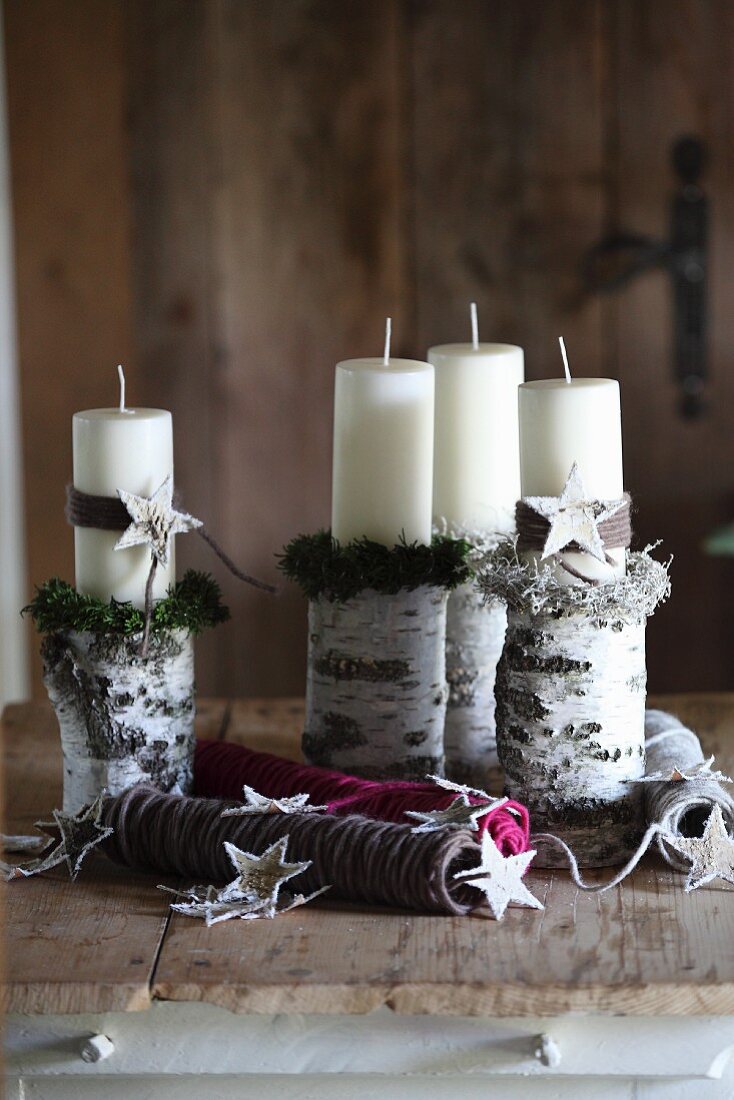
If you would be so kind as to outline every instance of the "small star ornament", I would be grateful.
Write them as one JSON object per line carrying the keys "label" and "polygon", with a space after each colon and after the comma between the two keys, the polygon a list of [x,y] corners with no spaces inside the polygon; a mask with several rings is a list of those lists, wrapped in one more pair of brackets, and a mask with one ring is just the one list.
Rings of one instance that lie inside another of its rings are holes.
{"label": "small star ornament", "polygon": [[163,567],[168,566],[171,538],[178,533],[184,533],[203,526],[202,522],[188,514],[175,510],[172,503],[173,491],[173,481],[170,475],[149,499],[118,489],[118,496],[133,520],[116,543],[113,549],[120,550],[140,545],[148,545],[154,558]]}
{"label": "small star ornament", "polygon": [[624,500],[600,502],[587,499],[578,465],[574,463],[560,497],[525,497],[522,502],[549,522],[549,529],[541,556],[544,560],[562,551],[572,543],[602,562],[606,562],[607,558],[598,528],[601,523],[616,513],[624,504]]}
{"label": "small star ornament", "polygon": [[72,880],[76,879],[82,863],[90,851],[113,832],[112,828],[101,824],[104,792],[89,806],[85,807],[76,814],[71,814],[58,810],[53,810],[52,821],[35,823],[41,829],[51,829],[57,836],[56,842],[49,853],[22,866],[1,865],[7,881],[39,874],[66,862]]}
{"label": "small star ornament", "polygon": [[312,813],[327,810],[327,805],[309,805],[310,794],[302,793],[289,797],[276,799],[261,795],[246,784],[243,788],[244,802],[242,806],[228,808],[222,812],[221,817],[247,816],[252,814],[273,813],[289,814],[300,813]]}
{"label": "small star ornament", "polygon": [[544,906],[527,888],[522,881],[522,877],[535,855],[535,850],[516,855],[505,857],[499,852],[490,835],[486,832],[482,835],[481,846],[481,860],[479,865],[472,869],[454,874],[454,879],[466,881],[484,894],[495,920],[501,920],[510,902],[515,902],[523,906],[543,910]]}
{"label": "small star ornament", "polygon": [[331,888],[327,885],[307,896],[301,894],[293,895],[281,890],[282,884],[311,867],[311,861],[290,864],[285,862],[288,839],[286,835],[274,843],[259,857],[243,851],[230,842],[224,842],[225,849],[234,868],[238,873],[236,878],[221,889],[210,886],[195,886],[187,891],[176,891],[164,886],[158,888],[186,900],[172,903],[171,908],[183,915],[204,919],[207,927],[231,919],[269,919],[306,903]]}
{"label": "small star ornament", "polygon": [[645,776],[635,781],[644,783],[657,782],[687,782],[692,783],[710,781],[715,781],[721,783],[732,783],[732,779],[721,772],[712,770],[712,765],[714,761],[714,756],[710,756],[707,760],[683,769],[675,765],[668,771],[658,771]]}
{"label": "small star ornament", "polygon": [[[488,803],[472,804],[465,793],[460,793],[445,810],[440,810],[424,812],[414,811],[406,811],[406,816],[411,818],[421,823],[412,829],[412,833],[424,833],[433,831],[440,828],[447,827],[477,831],[479,827],[477,820],[488,812],[489,807]],[[507,800],[494,800],[498,805]]]}
{"label": "small star ornament", "polygon": [[734,840],[728,834],[720,805],[716,804],[707,820],[702,837],[692,838],[664,835],[668,844],[691,862],[691,866],[684,890],[690,892],[719,878],[734,886]]}

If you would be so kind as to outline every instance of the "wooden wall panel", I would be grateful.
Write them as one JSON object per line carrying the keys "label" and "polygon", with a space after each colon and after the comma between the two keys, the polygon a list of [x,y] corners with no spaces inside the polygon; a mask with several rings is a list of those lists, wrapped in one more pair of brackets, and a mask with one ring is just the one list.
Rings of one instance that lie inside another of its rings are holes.
{"label": "wooden wall panel", "polygon": [[[403,181],[398,66],[398,7],[389,1],[357,6],[334,0],[307,0],[286,4],[217,0],[201,5],[143,1],[130,3],[132,121],[135,162],[137,336],[145,375],[156,379],[156,395],[176,413],[177,481],[191,510],[201,515],[232,556],[263,578],[276,578],[274,555],[291,536],[329,524],[333,368],[338,358],[380,351],[385,314],[395,315],[396,352],[411,347],[404,319],[409,316],[403,257]],[[207,689],[235,694],[291,692],[302,688],[305,674],[306,608],[293,587],[272,600],[223,577],[223,587],[235,621],[203,639],[199,647],[200,679]],[[181,563],[194,557],[190,543],[179,539]]]}
{"label": "wooden wall panel", "polygon": [[700,543],[713,528],[731,520],[734,510],[734,315],[731,308],[734,280],[730,258],[734,247],[734,155],[730,144],[734,120],[732,69],[734,65],[734,9],[728,1],[672,0],[663,5],[653,0],[619,0],[614,6],[611,30],[617,122],[616,157],[611,165],[620,227],[658,236],[666,236],[674,177],[668,163],[672,141],[690,132],[710,144],[711,165],[706,181],[712,204],[710,294],[710,338],[711,376],[709,412],[698,421],[684,421],[677,412],[680,393],[673,378],[671,297],[668,279],[663,271],[638,278],[615,298],[617,371],[622,387],[626,479],[636,498],[635,527],[642,542],[662,538],[661,551],[674,554],[672,599],[651,621],[649,631],[649,679],[655,689],[698,690],[731,686],[734,633],[732,626],[734,561],[706,558]]}
{"label": "wooden wall panel", "polygon": [[[126,62],[121,0],[8,0],[4,6],[13,207],[15,225],[19,350],[30,585],[57,574],[73,581],[73,537],[64,520],[64,485],[71,477],[71,416],[74,410],[117,402],[116,364],[125,361],[133,390],[136,376],[131,354],[130,232],[125,111]],[[39,668],[36,660],[35,681],[39,689]]]}
{"label": "wooden wall panel", "polygon": [[477,299],[484,339],[519,343],[525,348],[527,378],[563,372],[556,337],[564,334],[574,371],[587,376],[603,373],[602,304],[579,296],[577,268],[582,251],[601,233],[606,211],[603,97],[606,76],[601,29],[601,4],[587,0],[556,0],[551,4],[517,0],[511,3],[464,0],[460,6],[450,0],[411,3],[410,50],[413,72],[416,271],[419,345],[469,338],[468,302]]}

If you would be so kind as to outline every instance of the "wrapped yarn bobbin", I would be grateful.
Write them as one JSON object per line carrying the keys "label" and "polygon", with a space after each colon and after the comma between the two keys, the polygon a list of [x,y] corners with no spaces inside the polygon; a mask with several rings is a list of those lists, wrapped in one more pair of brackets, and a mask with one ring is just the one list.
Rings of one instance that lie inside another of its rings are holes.
{"label": "wrapped yarn bobbin", "polygon": [[[647,823],[659,823],[669,835],[684,837],[699,837],[715,805],[719,806],[730,835],[734,836],[734,799],[723,779],[717,778],[719,773],[712,771],[710,759],[706,762],[698,736],[674,716],[663,711],[650,709],[645,716],[647,766],[644,787],[645,810]],[[659,850],[664,859],[677,870],[688,871],[690,863],[661,836],[657,838]],[[659,782],[653,781],[656,776],[661,777]]]}
{"label": "wrapped yarn bobbin", "polygon": [[73,631],[48,636],[43,643],[44,682],[59,723],[63,753],[64,811],[74,812],[94,800],[104,787],[114,795],[137,783],[149,783],[166,792],[176,787],[187,793],[191,788],[195,739],[194,645],[190,632],[179,630],[152,634],[147,657],[139,656],[141,635],[127,636]]}
{"label": "wrapped yarn bobbin", "polygon": [[449,592],[469,578],[467,542],[436,536],[430,545],[400,543],[391,548],[364,538],[340,546],[327,532],[295,538],[286,548],[280,563],[284,573],[299,584],[309,600],[306,711],[302,745],[306,762],[369,779],[422,780],[428,774],[444,774],[444,728],[448,690],[446,682],[446,611]]}
{"label": "wrapped yarn bobbin", "polygon": [[[645,828],[641,780],[645,770],[644,727],[646,677],[645,654],[645,621],[669,589],[667,568],[644,552],[627,555],[627,574],[605,584],[571,585],[560,583],[551,569],[538,570],[518,558],[514,545],[510,542],[490,555],[480,583],[487,595],[507,600],[508,624],[504,651],[497,670],[496,709],[498,755],[505,772],[506,794],[528,805],[535,831],[553,833],[571,846],[581,867],[623,864],[634,851]],[[543,847],[535,861],[538,866],[563,866],[563,860],[554,849]]]}

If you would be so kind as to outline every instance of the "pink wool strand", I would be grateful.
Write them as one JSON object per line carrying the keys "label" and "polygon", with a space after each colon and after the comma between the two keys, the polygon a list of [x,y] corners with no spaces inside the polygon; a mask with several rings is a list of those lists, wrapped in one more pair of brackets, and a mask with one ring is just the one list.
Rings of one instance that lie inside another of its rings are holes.
{"label": "pink wool strand", "polygon": [[[339,816],[358,814],[378,820],[403,824],[415,822],[405,816],[407,810],[423,812],[446,809],[457,796],[454,792],[445,790],[431,782],[391,781],[371,781],[321,767],[305,765],[267,753],[262,753],[234,743],[199,739],[196,746],[194,770],[194,793],[200,797],[241,799],[245,784],[268,798],[284,798],[307,792],[313,804],[326,805],[329,813]],[[503,856],[516,855],[528,850],[530,825],[528,809],[518,802],[509,801],[478,818],[479,833],[488,831]],[[471,802],[478,805],[482,799],[470,795]]]}

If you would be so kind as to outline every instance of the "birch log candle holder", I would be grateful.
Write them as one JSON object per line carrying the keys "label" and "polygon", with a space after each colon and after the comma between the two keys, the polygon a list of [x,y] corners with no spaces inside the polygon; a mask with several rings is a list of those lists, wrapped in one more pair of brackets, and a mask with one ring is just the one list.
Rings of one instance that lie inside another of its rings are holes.
{"label": "birch log candle holder", "polygon": [[128,603],[104,602],[78,593],[73,587],[55,578],[41,587],[27,610],[44,636],[42,646],[44,681],[59,724],[63,751],[64,811],[74,812],[95,799],[104,787],[113,795],[139,782],[150,783],[164,791],[179,789],[185,794],[191,787],[195,738],[194,635],[204,628],[226,620],[229,611],[222,605],[218,586],[209,576],[191,571],[154,606],[145,656],[140,653],[144,632],[144,613]]}
{"label": "birch log candle holder", "polygon": [[[528,804],[535,831],[554,833],[572,848],[581,867],[621,864],[633,853],[645,826],[641,780],[645,769],[645,621],[669,591],[668,568],[647,553],[627,553],[627,574],[602,583],[568,585],[559,581],[550,567],[540,569],[518,557],[514,542],[507,542],[490,556],[480,582],[486,596],[505,600],[509,612],[505,647],[497,669],[496,694],[497,745],[509,795]],[[544,845],[535,862],[540,866],[562,866],[563,858]]]}
{"label": "birch log candle holder", "polygon": [[486,786],[488,773],[498,765],[495,723],[495,684],[496,668],[503,649],[507,620],[505,605],[499,600],[487,599],[476,585],[476,574],[486,556],[498,543],[497,537],[450,528],[444,523],[442,533],[448,533],[455,538],[463,538],[469,545],[468,561],[472,570],[472,577],[449,594],[447,609],[446,634],[446,674],[448,693],[444,740],[446,776],[452,780],[482,788]]}
{"label": "birch log candle holder", "polygon": [[284,574],[299,584],[309,600],[309,629],[306,704],[302,751],[307,762],[372,779],[422,779],[429,773],[444,774],[444,727],[448,692],[445,660],[447,595],[469,578],[468,546],[464,541],[436,536],[430,545],[401,543],[391,548],[363,538],[341,546],[324,531],[313,536],[299,536],[286,547],[281,563]]}

